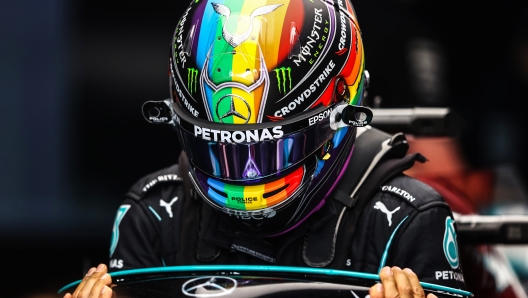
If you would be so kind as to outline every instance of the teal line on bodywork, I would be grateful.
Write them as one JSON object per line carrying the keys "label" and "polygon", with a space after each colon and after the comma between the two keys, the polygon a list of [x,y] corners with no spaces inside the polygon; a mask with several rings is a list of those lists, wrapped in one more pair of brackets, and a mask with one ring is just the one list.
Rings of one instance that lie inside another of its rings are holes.
{"label": "teal line on bodywork", "polygon": [[[179,266],[161,267],[137,269],[127,270],[110,273],[113,278],[123,276],[135,274],[164,273],[189,272],[210,271],[236,271],[281,272],[307,274],[313,274],[348,277],[365,279],[375,281],[379,281],[379,276],[376,274],[339,270],[302,267],[276,266],[260,266],[238,265],[201,265],[199,266]],[[437,290],[460,295],[473,296],[470,292],[443,286],[421,282],[420,283],[424,289]],[[80,280],[69,284],[59,290],[58,293],[61,294],[66,289],[79,284],[83,280]]]}

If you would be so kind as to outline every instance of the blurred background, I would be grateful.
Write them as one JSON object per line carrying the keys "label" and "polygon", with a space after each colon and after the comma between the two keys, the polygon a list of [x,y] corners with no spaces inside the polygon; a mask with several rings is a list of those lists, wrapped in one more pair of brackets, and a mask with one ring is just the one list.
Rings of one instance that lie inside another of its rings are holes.
{"label": "blurred background", "polygon": [[[79,279],[88,268],[107,261],[113,219],[123,195],[134,182],[144,175],[176,162],[180,148],[169,127],[150,125],[141,116],[141,105],[148,100],[162,100],[169,96],[167,68],[170,42],[179,17],[186,5],[179,1],[152,1],[148,3],[131,1],[67,0],[0,0],[0,199],[0,254],[8,282],[3,283],[2,297],[55,297],[59,288]],[[455,145],[466,170],[491,172],[489,183],[476,185],[490,188],[485,197],[471,196],[474,209],[483,214],[527,214],[525,188],[528,181],[526,101],[528,97],[528,7],[526,1],[505,1],[462,5],[459,1],[419,0],[355,0],[355,5],[365,45],[366,67],[372,77],[366,103],[376,108],[449,107],[465,119]],[[521,250],[518,273],[528,266],[528,250]]]}

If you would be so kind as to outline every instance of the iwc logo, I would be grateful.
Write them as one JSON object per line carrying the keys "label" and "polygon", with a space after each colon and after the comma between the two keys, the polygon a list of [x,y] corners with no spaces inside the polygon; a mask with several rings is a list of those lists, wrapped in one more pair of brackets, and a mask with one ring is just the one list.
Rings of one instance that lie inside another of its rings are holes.
{"label": "iwc logo", "polygon": [[[236,95],[230,94],[221,98],[218,102],[216,108],[216,115],[222,123],[226,123],[224,119],[231,117],[241,119],[246,122],[242,123],[246,125],[249,121],[251,116],[251,110],[250,106],[245,99]],[[229,100],[229,105],[224,104]],[[225,107],[228,106],[228,108]]]}
{"label": "iwc logo", "polygon": [[212,277],[200,277],[192,279],[186,282],[182,286],[182,291],[186,296],[195,297],[216,297],[228,295],[234,291],[237,286],[237,282],[235,279],[227,277]]}
{"label": "iwc logo", "polygon": [[445,224],[445,230],[443,243],[443,247],[446,258],[448,262],[453,269],[457,269],[459,267],[459,263],[458,248],[456,240],[456,233],[454,225],[454,221],[451,217],[447,217]]}

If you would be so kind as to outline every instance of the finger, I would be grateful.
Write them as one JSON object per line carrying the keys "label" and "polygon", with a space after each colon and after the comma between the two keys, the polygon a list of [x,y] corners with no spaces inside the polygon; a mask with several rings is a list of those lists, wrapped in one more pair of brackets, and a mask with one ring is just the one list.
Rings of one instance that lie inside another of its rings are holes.
{"label": "finger", "polygon": [[398,291],[399,296],[397,297],[406,298],[413,298],[413,295],[414,296],[412,287],[407,275],[401,268],[397,267],[391,267],[396,282],[396,286]]}
{"label": "finger", "polygon": [[101,298],[110,298],[115,297],[115,296],[111,287],[107,286],[106,286],[102,289],[101,294]]}
{"label": "finger", "polygon": [[72,295],[70,293],[66,293],[64,297],[62,298],[72,298]]}
{"label": "finger", "polygon": [[393,272],[390,267],[384,267],[380,272],[379,276],[383,286],[384,291],[384,295],[380,297],[399,297],[397,286],[395,281]]}
{"label": "finger", "polygon": [[79,297],[79,293],[83,288],[86,283],[91,277],[91,275],[95,272],[96,268],[95,267],[91,267],[93,268],[90,268],[80,283],[75,290],[72,295],[73,298],[77,298]]}
{"label": "finger", "polygon": [[384,292],[383,285],[380,283],[378,283],[370,288],[369,291],[370,298],[384,298]]}
{"label": "finger", "polygon": [[406,274],[413,292],[415,298],[424,298],[425,294],[423,289],[419,281],[418,277],[411,269],[407,268],[403,270],[405,274]]}
{"label": "finger", "polygon": [[[93,274],[88,275],[92,269],[88,272],[87,276],[83,279],[82,286],[80,284],[76,290],[77,294],[77,296],[74,294],[73,298],[89,298],[95,283],[100,280],[100,279],[103,275],[107,273],[107,268],[105,264],[99,264],[99,266],[91,273]],[[97,297],[99,296],[94,296]]]}
{"label": "finger", "polygon": [[437,296],[431,293],[427,295],[427,298],[437,298]]}
{"label": "finger", "polygon": [[105,296],[109,293],[105,294],[105,291],[106,293],[108,287],[106,286],[111,284],[111,278],[109,274],[105,273],[99,280],[95,282],[91,289],[90,293],[88,297],[90,298],[107,297]]}

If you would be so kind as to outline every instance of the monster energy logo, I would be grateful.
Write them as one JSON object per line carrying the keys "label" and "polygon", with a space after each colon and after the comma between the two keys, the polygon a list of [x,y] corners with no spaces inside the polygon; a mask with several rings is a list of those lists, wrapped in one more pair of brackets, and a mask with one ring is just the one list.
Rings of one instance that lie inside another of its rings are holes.
{"label": "monster energy logo", "polygon": [[286,93],[287,89],[287,82],[289,82],[288,87],[290,88],[287,90],[291,90],[292,88],[291,72],[291,68],[289,67],[282,67],[280,68],[274,69],[278,82],[278,84],[279,92],[284,93]]}
{"label": "monster energy logo", "polygon": [[192,68],[188,68],[188,78],[187,87],[190,93],[195,93],[197,88],[197,84],[199,71],[196,69]]}

